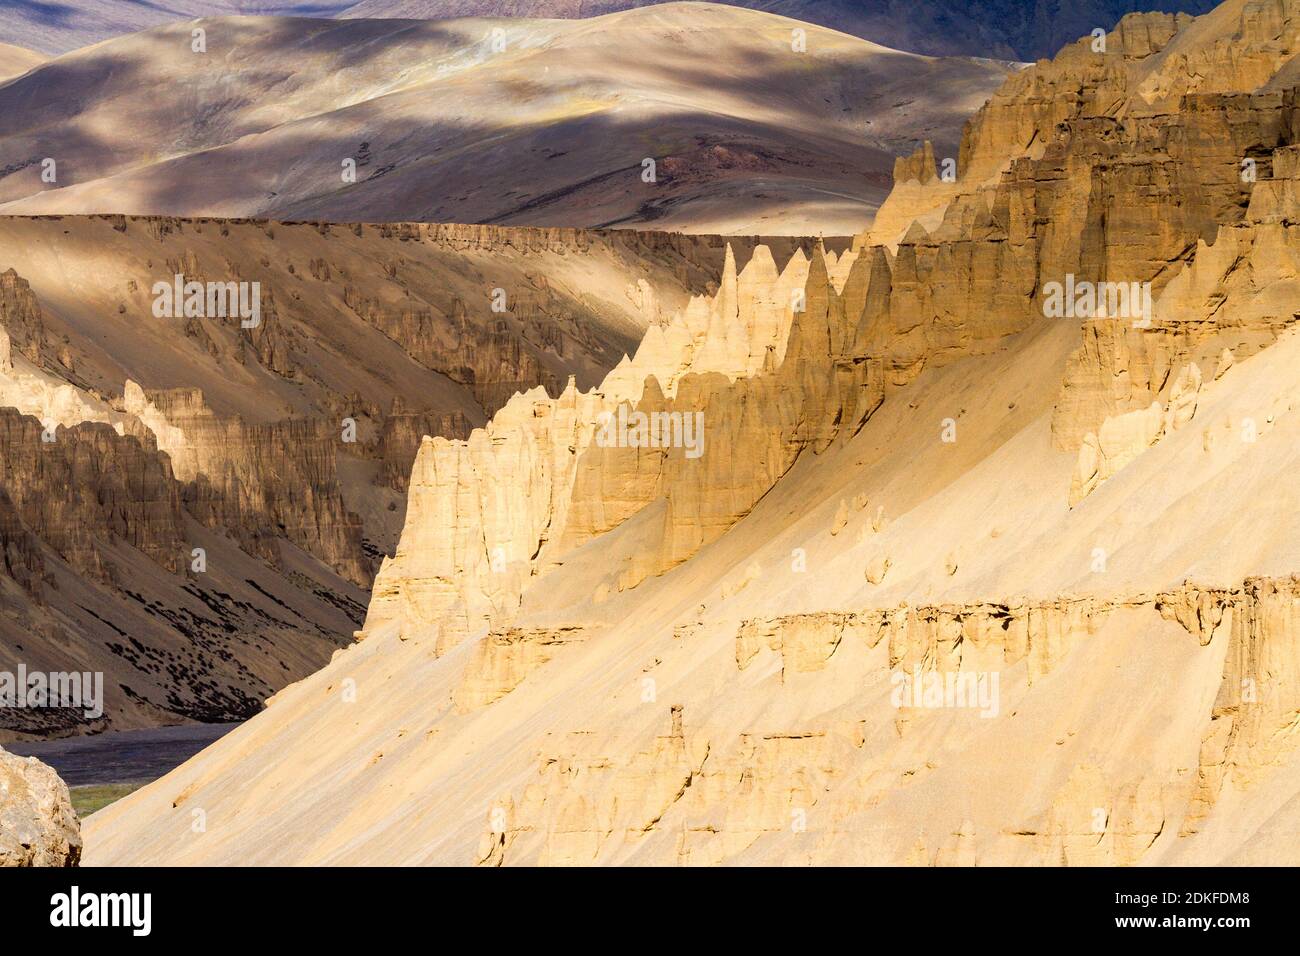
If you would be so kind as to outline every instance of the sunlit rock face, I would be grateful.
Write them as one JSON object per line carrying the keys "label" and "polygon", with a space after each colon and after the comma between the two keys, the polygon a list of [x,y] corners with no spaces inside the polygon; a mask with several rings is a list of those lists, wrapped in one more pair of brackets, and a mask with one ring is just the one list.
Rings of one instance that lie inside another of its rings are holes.
{"label": "sunlit rock face", "polygon": [[[615,367],[640,337],[691,298],[717,289],[728,251],[717,237],[416,224],[342,226],[106,216],[0,220],[0,241],[10,265],[0,276],[0,666],[101,671],[106,675],[105,712],[94,720],[52,709],[7,710],[0,717],[0,739],[94,732],[196,720],[237,720],[255,713],[275,691],[323,666],[364,622],[369,589],[383,554],[392,554],[404,522],[405,492],[423,436],[466,437],[520,390],[559,395],[569,377],[588,388]],[[208,290],[229,283],[242,295],[257,288],[257,319],[229,310],[208,314]],[[753,257],[753,239],[733,241],[744,262]],[[812,246],[813,240],[789,240],[779,253]]]}
{"label": "sunlit rock face", "polygon": [[[1295,738],[1300,501],[1293,478],[1300,456],[1300,260],[1293,58],[1300,27],[1296,0],[1232,0],[1202,18],[1141,13],[1014,76],[968,124],[951,177],[933,146],[897,163],[895,192],[853,247],[726,255],[715,287],[665,312],[634,351],[596,380],[520,391],[466,437],[427,436],[413,461],[401,539],[378,573],[360,639],[196,760],[95,816],[86,832],[92,862],[253,863],[1072,865],[1298,863]],[[198,840],[187,835],[189,800],[228,821]]]}
{"label": "sunlit rock face", "polygon": [[52,769],[34,758],[25,758],[10,754],[0,748],[0,867],[74,867],[80,864],[82,845],[78,817],[72,806],[67,787]]}

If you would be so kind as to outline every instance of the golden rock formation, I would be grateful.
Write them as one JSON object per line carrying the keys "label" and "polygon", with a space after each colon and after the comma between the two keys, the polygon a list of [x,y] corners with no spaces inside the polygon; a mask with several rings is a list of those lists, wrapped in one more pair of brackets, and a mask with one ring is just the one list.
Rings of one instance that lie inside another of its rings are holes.
{"label": "golden rock formation", "polygon": [[[87,828],[88,860],[115,863],[898,864],[946,865],[1300,862],[1296,811],[1300,496],[1292,480],[1300,459],[1299,209],[1295,206],[1297,103],[1291,61],[1300,42],[1298,0],[1231,0],[1204,17],[1130,15],[1095,49],[1087,39],[1012,77],[967,126],[954,180],[935,170],[932,148],[897,163],[898,184],[874,225],[841,255],[795,253],[783,268],[759,250],[743,270],[729,254],[717,290],[676,310],[595,387],[519,393],[465,440],[425,439],[416,458],[400,545],[378,574],[362,640],[195,760],[94,817]],[[1127,308],[1050,314],[1048,284],[1138,287]],[[193,838],[173,803],[184,792],[223,824]],[[653,422],[681,424],[672,441],[654,441]],[[687,439],[692,415],[702,415],[702,445]]]}
{"label": "golden rock formation", "polygon": [[[683,305],[692,292],[716,288],[726,251],[718,239],[668,235],[418,224],[348,225],[96,217],[0,218],[0,239],[12,264],[0,277],[0,625],[0,666],[73,664],[108,674],[105,717],[92,723],[35,710],[7,713],[0,736],[83,732],[188,719],[218,720],[248,717],[278,688],[317,669],[361,626],[378,557],[395,545],[404,517],[404,490],[423,435],[465,437],[515,390],[552,387],[569,375],[587,385],[605,375],[662,310]],[[155,283],[170,287],[178,273],[190,282],[258,282],[262,325],[248,330],[234,315],[170,317],[154,314]],[[753,240],[734,240],[741,256],[753,257]],[[505,292],[504,313],[492,311],[495,288]],[[639,281],[654,293],[627,296]]]}

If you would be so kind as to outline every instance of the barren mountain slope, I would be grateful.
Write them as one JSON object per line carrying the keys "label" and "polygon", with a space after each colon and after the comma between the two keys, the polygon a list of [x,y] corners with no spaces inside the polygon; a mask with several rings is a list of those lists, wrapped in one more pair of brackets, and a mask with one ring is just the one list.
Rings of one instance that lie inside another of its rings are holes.
{"label": "barren mountain slope", "polygon": [[[1209,0],[1178,0],[1147,2],[1140,0],[1084,0],[1066,5],[1046,0],[720,0],[727,4],[779,14],[870,40],[893,48],[931,55],[973,55],[1030,61],[1052,55],[1063,45],[1098,28],[1111,29],[1123,15],[1137,10],[1203,13],[1215,5]],[[621,10],[656,5],[663,0],[360,0],[340,15],[347,17],[390,17],[435,18],[467,16],[590,17]]]}
{"label": "barren mountain slope", "polygon": [[[960,0],[723,0],[728,3],[792,17],[901,49],[931,55],[970,55],[1029,60],[1053,54],[1059,46],[1098,27],[1110,29],[1123,14],[1138,9],[1203,12],[1213,5],[1207,0],[1152,0],[1089,0],[1063,5],[1044,0],[995,0],[977,3]],[[100,41],[177,20],[236,14],[444,19],[473,16],[545,18],[584,18],[654,4],[657,0],[353,0],[283,0],[277,3],[248,0],[165,0],[143,4],[129,0],[78,0],[77,4],[17,3],[0,8],[0,41],[23,44],[50,53],[62,53]]]}
{"label": "barren mountain slope", "polygon": [[[107,712],[99,721],[66,712],[8,710],[1,732],[48,734],[249,715],[275,689],[316,669],[360,626],[376,557],[393,549],[403,519],[405,483],[422,434],[465,436],[518,390],[598,381],[651,323],[695,293],[715,288],[724,249],[718,241],[668,235],[416,225],[338,227],[262,222],[56,217],[0,221],[0,415],[0,666],[106,672]],[[188,282],[257,282],[261,324],[244,329],[239,316],[158,316],[155,283],[173,287],[177,273]]]}
{"label": "barren mountain slope", "polygon": [[0,82],[23,74],[48,60],[47,56],[22,47],[0,43]]}
{"label": "barren mountain slope", "polygon": [[[316,675],[279,693],[268,710],[166,777],[89,820],[86,858],[101,863],[714,863],[1071,864],[1296,862],[1300,754],[1292,731],[1300,699],[1300,515],[1292,480],[1300,449],[1300,109],[1295,88],[1277,89],[1300,45],[1300,2],[1233,0],[1199,22],[1158,15],[1127,17],[1099,55],[1075,46],[1007,87],[968,125],[957,184],[939,182],[927,151],[899,163],[897,188],[933,226],[894,213],[903,234],[887,244],[864,235],[854,251],[776,263],[759,249],[743,269],[729,259],[716,297],[688,306],[591,391],[518,396],[465,442],[425,439],[415,463],[403,539],[376,579],[362,639]],[[1050,282],[1149,282],[1153,307],[1050,318]],[[610,428],[636,415],[702,415],[702,442],[657,442],[609,440]],[[189,821],[201,807],[209,826],[195,835]]]}
{"label": "barren mountain slope", "polygon": [[153,0],[145,4],[134,0],[76,0],[75,4],[52,0],[22,0],[5,4],[0,10],[0,41],[17,44],[55,55],[169,22],[192,19],[203,16],[264,15],[333,16],[344,11],[352,0],[285,0],[281,2],[259,2],[255,0]]}
{"label": "barren mountain slope", "polygon": [[[9,212],[260,216],[357,221],[407,220],[578,226],[653,224],[655,228],[726,234],[848,235],[864,227],[887,190],[893,160],[929,137],[953,155],[961,123],[1000,85],[1009,70],[991,61],[925,58],[768,14],[705,4],[675,4],[584,21],[466,20],[435,22],[229,18],[161,27],[58,58],[38,71],[0,88],[0,207]],[[191,53],[191,28],[206,30],[206,53]],[[805,52],[792,50],[795,29],[807,31]],[[55,160],[57,180],[47,183],[45,159]]]}

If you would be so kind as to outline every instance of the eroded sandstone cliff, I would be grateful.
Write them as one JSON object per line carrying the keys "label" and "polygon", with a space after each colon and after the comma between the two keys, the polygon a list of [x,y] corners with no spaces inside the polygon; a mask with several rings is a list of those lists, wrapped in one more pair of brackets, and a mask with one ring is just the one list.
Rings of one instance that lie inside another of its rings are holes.
{"label": "eroded sandstone cliff", "polygon": [[[552,389],[569,374],[585,382],[615,365],[631,342],[691,293],[717,288],[725,247],[711,238],[419,224],[341,226],[103,216],[0,220],[7,270],[0,277],[0,594],[0,664],[105,672],[106,715],[89,723],[73,712],[7,709],[0,734],[50,734],[198,719],[245,718],[279,687],[320,667],[359,625],[379,556],[393,548],[403,520],[405,486],[423,434],[465,437],[517,390]],[[208,291],[192,314],[166,300],[179,277],[205,290],[235,288],[242,296],[210,314]],[[246,315],[225,306],[257,305]]]}
{"label": "eroded sandstone cliff", "polygon": [[[933,149],[898,164],[896,188],[874,226],[847,251],[796,256],[781,270],[760,249],[743,269],[728,259],[717,291],[678,310],[596,386],[519,394],[465,440],[425,439],[416,458],[401,543],[379,573],[361,641],[196,760],[94,818],[87,852],[101,861],[534,864],[652,863],[1065,864],[1297,862],[1296,642],[1300,441],[1295,76],[1300,10],[1295,0],[1231,0],[1204,17],[1131,15],[1096,48],[1086,40],[1015,76],[968,125],[954,180],[930,173]],[[1050,284],[1138,284],[1125,309],[1052,312]],[[656,421],[702,414],[703,442],[626,440],[624,423]],[[180,795],[224,824],[191,839]],[[306,838],[288,847],[274,839],[289,820]]]}

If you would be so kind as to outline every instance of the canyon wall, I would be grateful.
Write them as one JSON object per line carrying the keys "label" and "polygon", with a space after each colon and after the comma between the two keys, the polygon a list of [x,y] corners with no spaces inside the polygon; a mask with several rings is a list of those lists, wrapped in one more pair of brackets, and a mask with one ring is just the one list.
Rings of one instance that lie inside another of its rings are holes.
{"label": "canyon wall", "polygon": [[[1296,863],[1295,637],[1300,409],[1294,69],[1300,22],[1296,0],[1230,0],[1207,16],[1131,15],[1096,48],[1086,40],[1015,76],[968,125],[954,180],[932,169],[933,148],[896,165],[899,181],[876,224],[845,252],[816,250],[780,268],[758,249],[744,268],[728,259],[719,286],[646,334],[636,354],[594,383],[518,395],[466,439],[427,438],[415,458],[401,543],[379,571],[361,640],[191,763],[98,815],[87,829],[88,857],[97,862],[252,863],[1063,865]],[[1048,287],[1137,283],[1142,292],[1117,314],[1092,303],[1053,315]],[[205,837],[185,835],[190,805],[223,822]],[[684,426],[670,442],[651,442],[654,416]],[[685,415],[702,414],[703,446],[687,439]]]}
{"label": "canyon wall", "polygon": [[[716,289],[727,247],[707,237],[421,224],[368,226],[101,216],[0,219],[0,463],[4,663],[93,668],[107,673],[107,715],[90,723],[71,713],[8,711],[0,734],[43,735],[194,719],[242,719],[283,684],[318,669],[358,626],[379,558],[395,546],[405,511],[404,491],[422,435],[467,436],[518,390],[552,390],[569,375],[585,381],[615,366],[631,343],[693,293]],[[173,290],[176,274],[203,287],[247,283],[259,306],[256,316],[194,310],[160,308],[159,285]],[[736,246],[751,256],[757,243],[739,239]]]}

